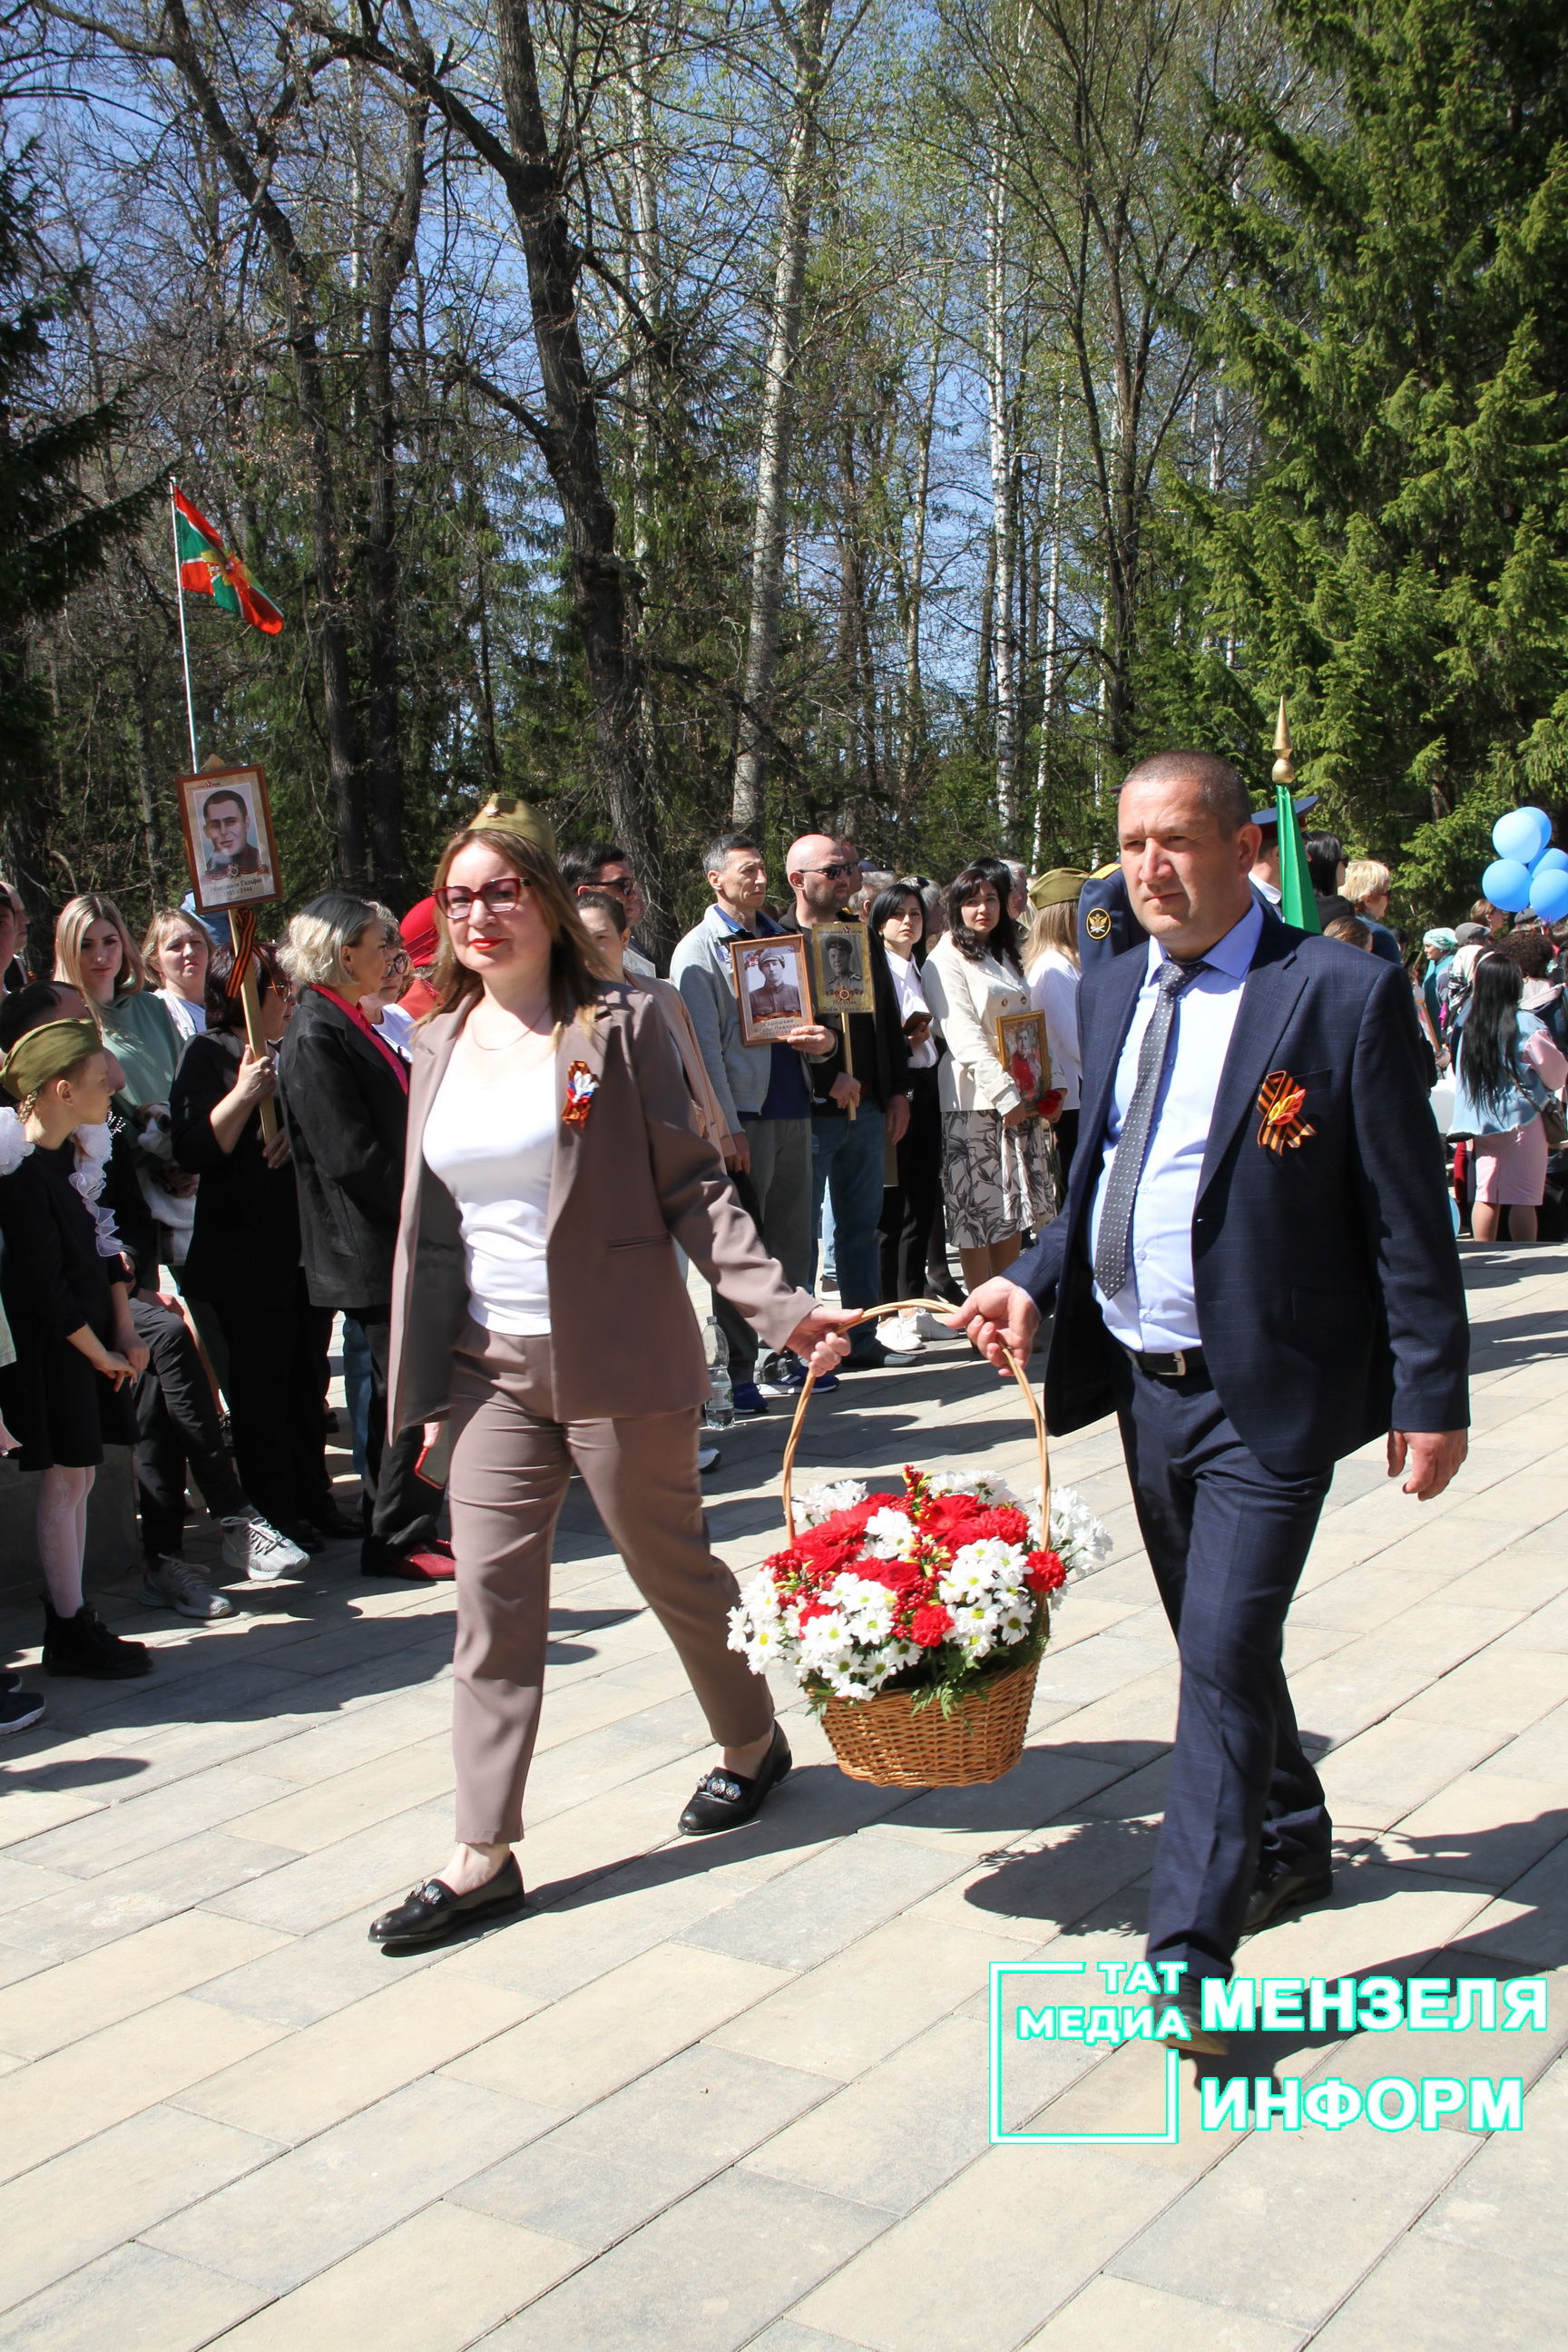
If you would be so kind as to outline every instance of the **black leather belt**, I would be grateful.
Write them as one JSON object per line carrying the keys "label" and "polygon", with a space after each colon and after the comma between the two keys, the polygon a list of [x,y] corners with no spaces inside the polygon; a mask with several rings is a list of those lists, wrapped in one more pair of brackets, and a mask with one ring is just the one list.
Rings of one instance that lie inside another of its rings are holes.
{"label": "black leather belt", "polygon": [[1167,1380],[1180,1379],[1194,1373],[1202,1373],[1206,1370],[1202,1349],[1194,1348],[1163,1354],[1130,1350],[1133,1362],[1144,1372],[1153,1377]]}

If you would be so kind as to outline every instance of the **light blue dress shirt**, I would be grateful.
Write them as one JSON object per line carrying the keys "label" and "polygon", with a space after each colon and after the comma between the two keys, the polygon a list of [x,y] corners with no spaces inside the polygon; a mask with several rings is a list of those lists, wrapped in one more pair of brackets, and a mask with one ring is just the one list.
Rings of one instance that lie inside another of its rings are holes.
{"label": "light blue dress shirt", "polygon": [[[1164,1353],[1200,1347],[1192,1250],[1192,1223],[1219,1082],[1263,923],[1262,908],[1256,900],[1235,927],[1203,956],[1207,969],[1176,999],[1173,1031],[1147,1155],[1134,1203],[1129,1281],[1113,1299],[1094,1287],[1107,1328],[1121,1344],[1137,1352]],[[1095,1256],[1106,1184],[1135,1086],[1140,1049],[1156,999],[1155,973],[1166,954],[1157,940],[1150,939],[1146,974],[1117,1068],[1100,1179],[1090,1218],[1089,1257]]]}

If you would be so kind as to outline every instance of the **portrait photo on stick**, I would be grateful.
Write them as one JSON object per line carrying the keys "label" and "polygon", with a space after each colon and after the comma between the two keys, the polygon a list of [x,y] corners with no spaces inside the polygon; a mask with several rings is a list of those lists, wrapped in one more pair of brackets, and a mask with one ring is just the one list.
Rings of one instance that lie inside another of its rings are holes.
{"label": "portrait photo on stick", "polygon": [[804,941],[797,934],[734,940],[730,944],[743,1042],[749,1045],[774,1041],[812,1018],[811,995]]}
{"label": "portrait photo on stick", "polygon": [[277,856],[264,775],[258,767],[184,776],[179,781],[180,809],[197,910],[203,913],[272,901],[280,897]]}
{"label": "portrait photo on stick", "polygon": [[819,924],[811,932],[816,964],[817,1004],[826,1014],[869,1013],[875,1011],[867,933],[860,926],[848,924]]}

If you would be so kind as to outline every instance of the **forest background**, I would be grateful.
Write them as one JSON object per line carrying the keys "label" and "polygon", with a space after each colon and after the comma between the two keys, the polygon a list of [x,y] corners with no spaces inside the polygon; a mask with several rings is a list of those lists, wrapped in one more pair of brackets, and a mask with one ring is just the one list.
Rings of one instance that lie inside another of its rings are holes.
{"label": "forest background", "polygon": [[496,788],[543,803],[563,841],[612,835],[649,886],[645,941],[662,954],[703,903],[700,845],[733,823],[779,846],[805,827],[849,831],[870,860],[944,878],[981,845],[1049,866],[1110,855],[1116,782],[1135,755],[1184,742],[1225,751],[1266,794],[1276,698],[1289,693],[1301,782],[1350,845],[1392,863],[1404,921],[1451,917],[1474,897],[1492,818],[1524,797],[1568,816],[1568,16],[1524,0],[10,0],[0,32],[0,845],[38,925],[71,890],[108,890],[137,919],[186,887],[173,780],[189,762],[166,483],[177,478],[287,617],[276,638],[186,598],[199,748],[268,768],[291,904],[336,881],[409,904],[447,830]]}

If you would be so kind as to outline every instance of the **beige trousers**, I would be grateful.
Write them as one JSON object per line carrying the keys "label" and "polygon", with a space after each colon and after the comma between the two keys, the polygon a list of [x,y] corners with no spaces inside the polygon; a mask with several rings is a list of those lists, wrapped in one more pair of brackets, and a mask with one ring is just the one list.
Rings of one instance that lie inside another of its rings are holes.
{"label": "beige trousers", "polygon": [[455,1349],[449,1409],[452,1434],[449,1493],[458,1607],[454,1717],[458,1838],[474,1845],[510,1842],[521,1836],[522,1795],[538,1726],[547,1637],[552,1538],[574,1464],[631,1577],[669,1635],[718,1743],[739,1747],[764,1736],[774,1714],[766,1684],[727,1643],[727,1616],[737,1597],[735,1580],[707,1544],[696,1463],[698,1410],[564,1423],[553,1419],[548,1339],[491,1332],[470,1321]]}

